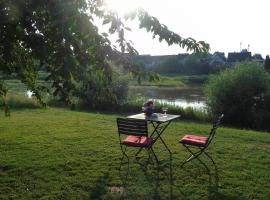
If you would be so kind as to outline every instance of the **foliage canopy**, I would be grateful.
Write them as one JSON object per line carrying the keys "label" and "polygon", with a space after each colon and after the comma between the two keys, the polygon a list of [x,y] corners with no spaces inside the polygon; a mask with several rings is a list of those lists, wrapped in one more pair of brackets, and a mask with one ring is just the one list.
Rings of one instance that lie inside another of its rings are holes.
{"label": "foliage canopy", "polygon": [[[133,47],[131,42],[125,39],[125,31],[129,30],[124,21],[137,18],[140,23],[140,28],[145,29],[155,37],[158,36],[160,41],[165,40],[169,45],[176,44],[183,48],[196,52],[208,51],[209,45],[202,41],[196,41],[192,38],[183,38],[177,34],[171,31],[164,25],[159,22],[157,18],[151,16],[144,10],[138,9],[133,12],[126,15],[124,19],[118,16],[118,14],[107,9],[104,0],[65,0],[51,1],[19,0],[15,1],[7,0],[2,0],[0,3],[0,70],[3,76],[12,76],[20,80],[27,85],[28,89],[34,92],[34,94],[42,103],[42,92],[48,93],[48,88],[38,83],[38,70],[41,68],[46,71],[48,75],[45,80],[49,82],[54,94],[69,104],[71,95],[76,95],[77,87],[81,85],[82,81],[89,81],[89,77],[95,76],[99,70],[104,74],[105,82],[111,82],[112,71],[109,62],[113,62],[136,74],[138,72],[134,69],[130,56],[138,53]],[[102,20],[104,24],[109,24],[108,34],[118,34],[118,40],[119,48],[111,44],[107,33],[100,33],[97,24],[97,19]]]}

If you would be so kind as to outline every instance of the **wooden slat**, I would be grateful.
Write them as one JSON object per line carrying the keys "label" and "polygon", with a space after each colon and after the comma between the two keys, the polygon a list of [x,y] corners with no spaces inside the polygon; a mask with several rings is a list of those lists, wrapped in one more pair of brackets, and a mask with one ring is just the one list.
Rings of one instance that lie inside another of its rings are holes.
{"label": "wooden slat", "polygon": [[133,128],[127,127],[118,127],[119,131],[124,132],[134,132],[143,133],[147,133],[147,129],[137,128],[131,127]]}
{"label": "wooden slat", "polygon": [[134,132],[132,133],[142,134],[146,134],[147,133],[146,130],[131,129],[123,129],[119,128],[119,132],[121,133]]}
{"label": "wooden slat", "polygon": [[126,126],[119,125],[118,128],[122,129],[126,130],[124,129],[136,130],[143,131],[147,130],[147,127],[140,127],[142,126],[138,127],[134,126],[130,126],[124,125]]}
{"label": "wooden slat", "polygon": [[131,124],[136,125],[145,125],[146,123],[146,121],[138,120],[140,121],[136,120],[133,120],[133,119],[129,121],[125,120],[118,120],[118,123],[122,124],[126,124],[133,125]]}
{"label": "wooden slat", "polygon": [[118,126],[121,127],[125,128],[126,127],[133,128],[131,127],[137,128],[141,128],[142,129],[146,128],[146,127],[145,123],[144,125],[135,125],[137,124],[133,125],[135,124],[128,125],[130,124],[118,123]]}
{"label": "wooden slat", "polygon": [[117,120],[118,130],[120,134],[135,135],[146,135],[148,134],[147,123],[147,122],[143,120],[131,119],[117,118]]}

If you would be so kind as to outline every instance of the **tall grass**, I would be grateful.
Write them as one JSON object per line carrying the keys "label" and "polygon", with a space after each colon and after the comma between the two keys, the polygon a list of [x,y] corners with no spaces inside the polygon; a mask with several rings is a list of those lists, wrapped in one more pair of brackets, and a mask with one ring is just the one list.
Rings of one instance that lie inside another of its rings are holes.
{"label": "tall grass", "polygon": [[15,93],[11,92],[7,95],[6,99],[8,106],[12,109],[29,108],[40,108],[42,107],[36,99],[37,98],[32,97],[30,98],[25,95]]}
{"label": "tall grass", "polygon": [[[203,122],[211,122],[211,116],[206,112],[202,110],[194,109],[192,107],[184,108],[177,106],[169,104],[156,102],[155,105],[155,112],[161,112],[163,106],[168,107],[168,114],[174,114],[181,115],[182,119],[198,121]],[[6,98],[8,105],[10,109],[35,108],[40,108],[42,107],[34,96],[30,98],[25,95],[12,92],[10,92]],[[102,107],[97,110],[104,111],[114,112],[129,113],[138,113],[142,111],[142,106],[145,100],[141,98],[137,98],[133,99],[129,99],[125,104],[112,106],[109,110],[107,108],[103,110]],[[51,98],[46,99],[47,105],[53,107],[67,107],[67,105],[60,101],[56,98],[51,97]],[[90,110],[81,104],[79,103],[72,106],[72,109],[85,110]]]}
{"label": "tall grass", "polygon": [[[162,107],[166,106],[168,109],[168,113],[170,114],[174,114],[181,115],[181,117],[182,119],[199,121],[204,122],[211,122],[212,118],[210,114],[203,110],[193,109],[195,108],[189,107],[185,108],[169,104],[165,103],[163,103],[155,102],[155,112],[160,112],[162,111]],[[114,110],[117,111],[124,113],[127,112],[134,112],[132,113],[141,112],[142,110],[142,106],[144,102],[144,99],[138,99],[140,98],[134,100],[130,100],[125,104],[124,105],[115,107]]]}

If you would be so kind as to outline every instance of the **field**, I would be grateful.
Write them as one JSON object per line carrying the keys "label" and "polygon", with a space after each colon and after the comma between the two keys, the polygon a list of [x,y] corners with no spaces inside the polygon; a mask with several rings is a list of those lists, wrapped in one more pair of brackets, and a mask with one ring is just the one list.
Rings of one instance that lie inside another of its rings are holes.
{"label": "field", "polygon": [[144,80],[139,84],[137,80],[133,79],[132,81],[131,79],[131,85],[136,86],[140,85],[142,86],[152,86],[167,87],[171,87],[180,88],[192,86],[197,85],[198,87],[198,85],[202,86],[207,80],[208,79],[208,75],[194,75],[190,76],[178,75],[179,74],[174,75],[170,75],[162,74],[164,75],[160,75],[160,80],[158,81],[152,81]]}
{"label": "field", "polygon": [[[166,142],[173,153],[171,168],[168,163],[168,156],[166,152],[161,152],[159,157],[162,161],[162,165],[150,164],[146,168],[131,159],[128,179],[124,179],[123,172],[119,175],[119,167],[121,154],[116,127],[116,119],[119,115],[108,113],[92,113],[72,111],[65,109],[47,108],[49,109],[26,109],[12,110],[11,117],[1,116],[0,135],[0,199],[137,199],[222,199],[226,200],[247,199],[270,199],[270,175],[269,171],[270,161],[270,137],[269,133],[233,129],[223,127],[218,130],[216,137],[209,148],[209,152],[216,162],[216,168],[205,157],[201,158],[207,163],[210,173],[197,161],[190,162],[183,168],[178,166],[187,155],[185,149],[178,144],[178,139],[186,133],[195,133],[206,134],[212,126],[208,124],[201,124],[180,120],[173,122],[163,135]],[[158,143],[156,150],[162,147]],[[146,161],[142,158],[141,162]],[[128,168],[124,165],[124,169]]]}

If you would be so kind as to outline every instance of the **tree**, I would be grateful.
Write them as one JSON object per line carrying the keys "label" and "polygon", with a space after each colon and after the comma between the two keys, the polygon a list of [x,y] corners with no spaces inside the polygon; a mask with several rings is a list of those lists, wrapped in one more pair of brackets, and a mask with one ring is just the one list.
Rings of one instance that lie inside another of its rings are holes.
{"label": "tree", "polygon": [[154,69],[155,71],[159,73],[172,74],[181,73],[183,69],[181,68],[183,67],[181,62],[176,58],[178,57],[174,55],[166,58],[159,63],[158,64]]}
{"label": "tree", "polygon": [[184,61],[184,71],[182,71],[186,74],[194,75],[201,74],[208,74],[212,72],[212,67],[209,62],[209,55],[205,53],[201,53],[199,54],[192,54],[186,57]]}
{"label": "tree", "polygon": [[270,62],[269,55],[267,55],[264,63],[264,67],[266,71],[270,72]]}
{"label": "tree", "polygon": [[[209,45],[202,41],[198,42],[191,38],[183,38],[177,34],[171,31],[164,25],[159,22],[157,18],[151,16],[145,11],[140,8],[125,16],[125,19],[120,18],[117,14],[107,9],[103,0],[57,0],[59,1],[45,0],[38,1],[30,0],[2,0],[0,3],[0,72],[5,76],[13,75],[24,83],[29,89],[33,91],[35,96],[42,102],[42,92],[48,92],[48,88],[43,85],[38,84],[38,70],[41,65],[48,74],[46,81],[50,83],[53,90],[53,94],[58,96],[67,103],[70,103],[70,97],[77,94],[78,87],[81,88],[82,81],[89,81],[102,72],[104,81],[103,87],[107,87],[111,81],[112,73],[109,62],[114,62],[118,65],[121,65],[136,75],[137,71],[133,68],[133,64],[129,56],[137,53],[130,42],[125,39],[125,31],[129,30],[123,21],[137,18],[140,23],[140,28],[144,29],[153,34],[154,37],[158,36],[160,41],[165,40],[169,45],[173,44],[177,44],[181,47],[196,52],[208,51]],[[100,18],[104,24],[109,24],[109,34],[118,34],[118,43],[121,51],[111,44],[106,33],[99,33],[96,23],[97,18]],[[6,92],[1,92],[3,100]],[[0,89],[5,87],[1,86]]]}

